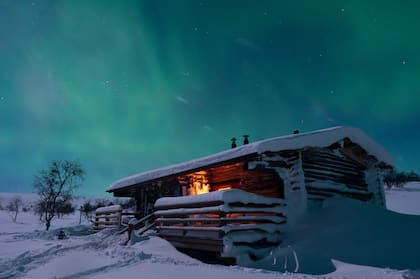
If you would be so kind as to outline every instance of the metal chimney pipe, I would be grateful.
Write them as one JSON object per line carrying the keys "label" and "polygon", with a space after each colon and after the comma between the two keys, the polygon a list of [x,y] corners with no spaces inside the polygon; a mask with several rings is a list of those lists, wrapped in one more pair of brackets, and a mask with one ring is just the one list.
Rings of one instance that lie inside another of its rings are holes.
{"label": "metal chimney pipe", "polygon": [[249,144],[249,139],[248,141],[249,135],[243,135],[244,139],[243,142],[244,146],[245,144]]}
{"label": "metal chimney pipe", "polygon": [[236,140],[238,140],[234,137],[230,140],[232,141],[231,148],[233,148],[237,147]]}

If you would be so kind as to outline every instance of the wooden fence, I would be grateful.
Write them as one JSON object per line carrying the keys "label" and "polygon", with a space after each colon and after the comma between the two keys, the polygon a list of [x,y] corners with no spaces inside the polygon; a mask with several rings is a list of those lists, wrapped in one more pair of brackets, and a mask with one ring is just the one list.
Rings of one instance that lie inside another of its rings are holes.
{"label": "wooden fence", "polygon": [[121,224],[122,208],[118,205],[114,205],[112,206],[98,208],[95,212],[95,215],[94,230],[97,231],[107,228],[118,228]]}
{"label": "wooden fence", "polygon": [[158,235],[172,243],[175,247],[179,248],[215,252],[225,258],[234,258],[240,254],[246,254],[252,258],[258,258],[263,253],[267,253],[267,249],[271,249],[281,243],[283,227],[288,218],[283,213],[285,204],[283,199],[268,198],[238,190],[226,190],[201,195],[184,197],[159,199],[155,204],[155,224]]}

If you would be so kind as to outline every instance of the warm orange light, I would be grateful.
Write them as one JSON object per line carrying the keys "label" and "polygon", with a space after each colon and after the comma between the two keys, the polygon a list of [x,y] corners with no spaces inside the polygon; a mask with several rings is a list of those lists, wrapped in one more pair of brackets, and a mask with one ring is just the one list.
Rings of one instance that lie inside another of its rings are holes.
{"label": "warm orange light", "polygon": [[204,184],[200,182],[193,182],[193,184],[191,188],[191,195],[197,195],[206,193],[210,192],[210,185],[208,184]]}
{"label": "warm orange light", "polygon": [[232,189],[232,187],[230,186],[224,186],[226,187],[222,187],[217,190],[220,191]]}
{"label": "warm orange light", "polygon": [[203,172],[198,172],[193,174],[190,179],[190,183],[189,192],[190,195],[197,195],[206,193],[210,192],[210,185],[206,176],[206,172],[202,171]]}

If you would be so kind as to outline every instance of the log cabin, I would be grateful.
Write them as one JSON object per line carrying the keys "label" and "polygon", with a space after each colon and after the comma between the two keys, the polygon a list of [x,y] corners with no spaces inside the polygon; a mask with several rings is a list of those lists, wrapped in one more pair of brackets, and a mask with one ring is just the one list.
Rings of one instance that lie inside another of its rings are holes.
{"label": "log cabin", "polygon": [[205,157],[137,174],[117,181],[110,186],[107,191],[118,197],[135,197],[137,205],[137,213],[140,217],[153,213],[158,235],[168,240],[177,248],[214,252],[224,258],[233,258],[237,261],[245,256],[252,259],[257,259],[282,242],[282,236],[310,208],[320,206],[327,199],[341,196],[385,207],[385,199],[382,178],[384,172],[392,168],[394,164],[390,155],[380,146],[359,129],[350,127],[334,127],[306,133],[300,133],[258,141],[240,146]]}

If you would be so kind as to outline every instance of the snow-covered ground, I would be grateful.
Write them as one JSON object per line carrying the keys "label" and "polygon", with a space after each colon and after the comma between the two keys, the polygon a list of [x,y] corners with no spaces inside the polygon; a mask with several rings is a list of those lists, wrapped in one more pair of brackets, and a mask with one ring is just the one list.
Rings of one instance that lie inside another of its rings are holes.
{"label": "snow-covered ground", "polygon": [[387,208],[393,211],[401,213],[406,214],[420,215],[420,182],[414,182],[406,184],[402,189],[395,188],[391,190],[386,191],[387,204]]}
{"label": "snow-covered ground", "polygon": [[[18,215],[17,223],[12,223],[11,218],[6,211],[0,209],[0,278],[179,278],[228,278],[233,279],[298,278],[420,278],[420,261],[418,257],[420,249],[418,238],[420,234],[420,183],[412,182],[403,189],[386,191],[388,207],[392,212],[368,206],[361,203],[345,200],[332,201],[324,208],[307,217],[288,239],[288,246],[274,251],[265,259],[255,263],[255,268],[234,266],[225,266],[204,264],[177,251],[168,242],[152,235],[133,240],[129,245],[121,245],[126,239],[126,235],[119,235],[110,229],[91,235],[91,225],[85,222],[80,225],[78,214],[54,220],[50,231],[46,232],[32,212],[22,212]],[[63,240],[56,240],[56,233],[62,228],[70,237]],[[20,194],[26,202],[34,198],[25,194]],[[5,206],[5,194],[0,193]]]}

